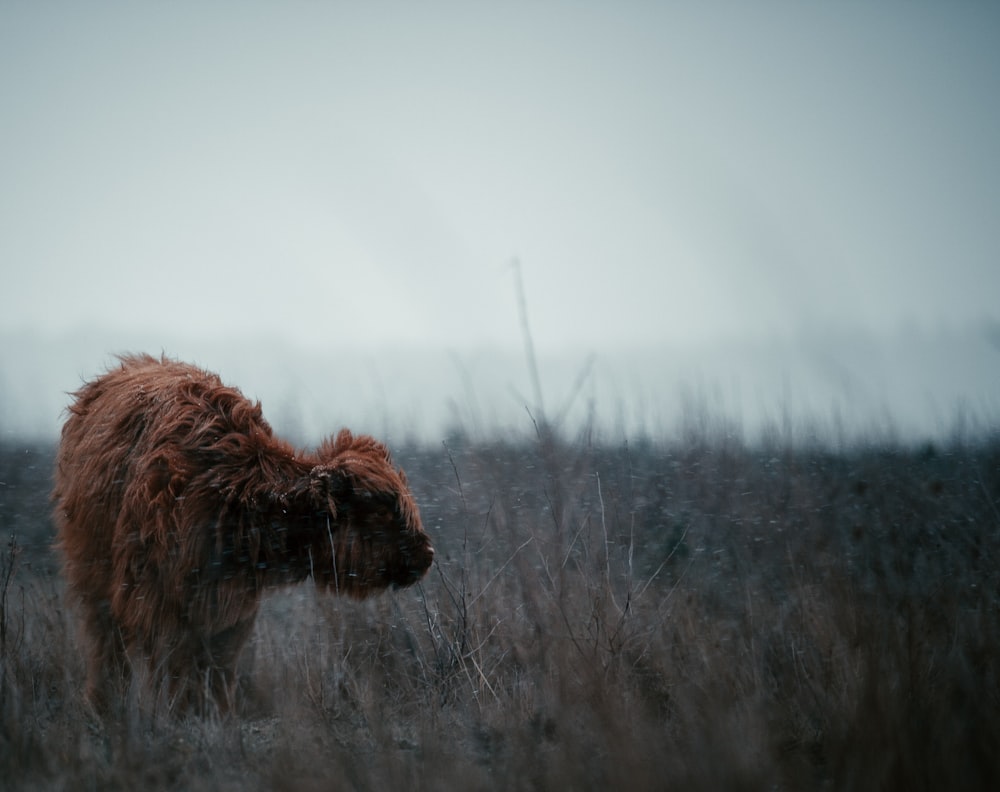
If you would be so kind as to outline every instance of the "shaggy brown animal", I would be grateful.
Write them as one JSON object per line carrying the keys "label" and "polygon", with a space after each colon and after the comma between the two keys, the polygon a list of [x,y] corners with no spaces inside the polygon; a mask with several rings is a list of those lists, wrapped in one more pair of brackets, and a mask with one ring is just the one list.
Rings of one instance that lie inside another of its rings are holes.
{"label": "shaggy brown animal", "polygon": [[360,599],[385,588],[415,584],[429,568],[434,555],[403,473],[393,466],[387,447],[369,436],[354,436],[346,429],[322,443],[315,452],[301,453],[274,435],[260,408],[214,375],[184,363],[147,356],[123,356],[120,365],[75,392],[57,458],[53,496],[58,539],[69,589],[82,606],[84,636],[90,645],[87,693],[100,709],[122,693],[134,667],[145,663],[155,684],[167,683],[171,705],[200,706],[212,700],[224,711],[232,705],[237,658],[252,629],[263,590],[312,578],[318,587]]}

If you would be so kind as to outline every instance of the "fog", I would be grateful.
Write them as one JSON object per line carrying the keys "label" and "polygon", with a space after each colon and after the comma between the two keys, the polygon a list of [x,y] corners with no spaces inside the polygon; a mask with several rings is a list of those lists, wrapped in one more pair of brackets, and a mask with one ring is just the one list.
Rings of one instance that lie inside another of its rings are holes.
{"label": "fog", "polygon": [[485,433],[529,432],[540,408],[529,371],[513,261],[518,260],[546,413],[570,430],[592,420],[611,438],[671,432],[703,410],[751,435],[775,423],[834,436],[891,433],[909,441],[981,432],[1000,423],[1000,102],[1000,8],[992,4],[341,3],[4,3],[0,13],[0,436],[56,437],[68,392],[127,350],[160,351],[210,367],[257,399],[278,429],[304,439],[348,425],[436,442],[458,427]]}

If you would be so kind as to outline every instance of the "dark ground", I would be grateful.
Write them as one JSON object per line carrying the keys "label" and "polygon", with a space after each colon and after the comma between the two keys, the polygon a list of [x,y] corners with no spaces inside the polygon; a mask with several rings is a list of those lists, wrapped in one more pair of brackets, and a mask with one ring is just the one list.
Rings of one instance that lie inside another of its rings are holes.
{"label": "dark ground", "polygon": [[471,442],[456,434],[443,447],[397,449],[439,553],[423,584],[361,604],[317,597],[308,584],[271,597],[243,659],[242,703],[236,716],[174,719],[135,693],[108,721],[95,718],[82,700],[83,664],[50,545],[49,494],[53,447],[0,445],[0,778],[4,789],[384,789],[1000,789],[1000,440],[913,449],[883,445],[838,452],[775,443],[756,449],[710,433],[669,444],[595,445],[585,442]]}

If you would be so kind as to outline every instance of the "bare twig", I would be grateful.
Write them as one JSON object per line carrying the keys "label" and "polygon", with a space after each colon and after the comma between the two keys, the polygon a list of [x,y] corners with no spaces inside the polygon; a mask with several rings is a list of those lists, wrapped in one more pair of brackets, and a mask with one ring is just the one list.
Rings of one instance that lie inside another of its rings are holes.
{"label": "bare twig", "polygon": [[553,425],[558,428],[565,419],[590,375],[596,358],[595,354],[590,354],[586,359],[578,374],[573,386],[567,398],[553,420]]}
{"label": "bare twig", "polygon": [[0,566],[0,655],[5,655],[7,646],[8,618],[7,608],[8,594],[17,564],[17,560],[21,550],[17,543],[16,534],[12,533],[7,544],[7,551],[4,555],[2,566]]}
{"label": "bare twig", "polygon": [[534,536],[529,536],[522,544],[518,546],[508,558],[500,567],[483,587],[480,592],[473,597],[469,603],[470,606],[476,602],[479,598],[483,596],[492,584],[503,572],[506,568],[512,562],[519,552],[534,540]]}
{"label": "bare twig", "polygon": [[546,425],[542,390],[540,378],[535,355],[533,340],[529,324],[525,294],[521,272],[520,261],[515,257],[510,264],[514,273],[516,294],[526,357],[534,393],[535,407],[542,421],[543,426]]}
{"label": "bare twig", "polygon": [[684,541],[689,530],[686,526],[681,536],[674,545],[670,552],[642,587],[636,594],[636,598],[639,598],[672,558]]}
{"label": "bare twig", "polygon": [[605,508],[599,473],[595,473],[595,479],[596,479],[601,521],[604,537],[605,575],[605,584],[612,603],[618,612],[622,614],[622,610],[618,605],[614,595],[610,571],[610,540],[607,527],[605,513]]}

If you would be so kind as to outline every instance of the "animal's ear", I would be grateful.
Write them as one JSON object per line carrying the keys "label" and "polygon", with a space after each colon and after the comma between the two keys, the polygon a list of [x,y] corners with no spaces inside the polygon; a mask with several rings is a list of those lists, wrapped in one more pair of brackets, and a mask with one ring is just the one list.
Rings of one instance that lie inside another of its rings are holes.
{"label": "animal's ear", "polygon": [[396,494],[394,490],[388,489],[362,465],[338,464],[334,465],[319,465],[313,468],[310,475],[315,498],[333,515],[390,507],[396,502]]}
{"label": "animal's ear", "polygon": [[310,490],[320,501],[327,500],[342,504],[351,501],[356,502],[369,500],[377,495],[377,491],[371,487],[371,483],[362,474],[348,466],[334,465],[318,465],[311,470],[310,477]]}
{"label": "animal's ear", "polygon": [[350,490],[350,484],[344,471],[337,467],[325,465],[317,465],[310,471],[309,482],[310,491],[319,501],[330,499],[335,501],[344,497]]}

